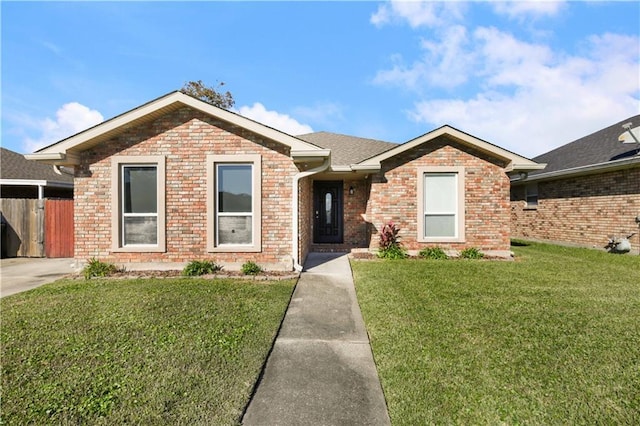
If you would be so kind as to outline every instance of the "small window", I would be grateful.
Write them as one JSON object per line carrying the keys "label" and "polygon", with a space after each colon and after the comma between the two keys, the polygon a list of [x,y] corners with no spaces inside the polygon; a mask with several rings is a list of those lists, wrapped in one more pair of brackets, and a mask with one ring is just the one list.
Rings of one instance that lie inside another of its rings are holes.
{"label": "small window", "polygon": [[112,252],[164,252],[166,248],[165,233],[165,156],[113,156],[112,161]]}
{"label": "small window", "polygon": [[255,252],[261,250],[261,155],[207,155],[207,250],[211,252]]}
{"label": "small window", "polygon": [[525,186],[525,192],[526,208],[536,208],[538,205],[538,188],[537,183],[530,183]]}
{"label": "small window", "polygon": [[464,242],[464,167],[443,167],[433,166],[418,168],[418,197],[417,201],[418,213],[418,242]]}

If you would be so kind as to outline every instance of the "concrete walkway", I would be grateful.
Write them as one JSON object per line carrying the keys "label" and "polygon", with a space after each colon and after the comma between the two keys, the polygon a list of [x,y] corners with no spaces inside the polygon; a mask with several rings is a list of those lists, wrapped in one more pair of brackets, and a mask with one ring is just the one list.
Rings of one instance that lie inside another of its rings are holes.
{"label": "concrete walkway", "polygon": [[389,418],[384,397],[375,366],[361,313],[357,301],[350,266],[346,255],[312,253],[308,256],[304,271],[299,280],[262,378],[243,418],[243,425],[390,425]]}
{"label": "concrete walkway", "polygon": [[53,259],[45,258],[8,258],[0,260],[0,296],[2,297],[10,295],[35,288],[48,283],[52,282],[76,271],[75,264],[75,260],[70,258],[57,258]]}

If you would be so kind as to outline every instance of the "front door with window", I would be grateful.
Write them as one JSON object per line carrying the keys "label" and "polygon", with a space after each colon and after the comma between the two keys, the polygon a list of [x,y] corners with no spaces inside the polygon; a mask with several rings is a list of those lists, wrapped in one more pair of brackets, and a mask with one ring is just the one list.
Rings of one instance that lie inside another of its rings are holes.
{"label": "front door with window", "polygon": [[314,181],[314,243],[343,243],[343,181]]}

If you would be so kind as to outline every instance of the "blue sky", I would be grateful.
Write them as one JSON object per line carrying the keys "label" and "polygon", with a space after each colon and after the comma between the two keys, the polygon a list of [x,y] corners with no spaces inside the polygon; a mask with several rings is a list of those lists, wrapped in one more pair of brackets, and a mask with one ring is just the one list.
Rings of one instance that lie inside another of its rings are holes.
{"label": "blue sky", "polygon": [[180,88],[186,81],[199,79],[211,85],[222,81],[235,98],[237,112],[294,135],[318,131],[327,131],[402,143],[446,124],[530,158],[627,118],[640,112],[640,2],[583,2],[249,2],[1,2],[2,146],[20,152],[30,152]]}

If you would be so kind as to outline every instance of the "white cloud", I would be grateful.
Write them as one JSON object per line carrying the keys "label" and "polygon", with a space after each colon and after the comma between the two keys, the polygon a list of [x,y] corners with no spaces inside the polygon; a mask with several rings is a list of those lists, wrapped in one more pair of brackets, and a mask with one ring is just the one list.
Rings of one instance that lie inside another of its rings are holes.
{"label": "white cloud", "polygon": [[638,94],[640,90],[637,55],[628,52],[635,52],[640,41],[637,37],[606,34],[588,39],[585,48],[586,55],[576,56],[553,52],[547,46],[525,43],[495,29],[480,28],[475,33],[476,49],[480,51],[485,62],[475,77],[480,79],[482,88],[470,99],[437,99],[417,102],[410,115],[414,120],[438,125],[448,123],[504,147],[529,156],[537,155],[612,124],[638,112]]}
{"label": "white cloud", "polygon": [[31,152],[75,134],[99,123],[103,121],[104,119],[101,113],[76,102],[71,102],[64,105],[57,110],[55,119],[47,118],[36,123],[35,127],[42,134],[36,138],[26,137],[23,144],[27,152]]}
{"label": "white cloud", "polygon": [[244,116],[291,135],[299,135],[313,132],[313,129],[308,125],[299,123],[298,121],[286,114],[282,114],[275,111],[269,111],[260,103],[256,102],[251,106],[243,106],[239,108],[239,113]]}
{"label": "white cloud", "polygon": [[391,59],[393,63],[392,69],[379,71],[372,81],[376,84],[388,84],[404,86],[413,89],[420,88],[426,80],[431,85],[447,88],[452,88],[465,83],[468,79],[468,74],[473,65],[475,53],[467,48],[469,42],[466,29],[459,24],[442,30],[442,40],[428,39],[423,39],[420,44],[424,55],[410,66],[405,65],[403,58],[399,55],[393,55]]}
{"label": "white cloud", "polygon": [[370,17],[370,22],[378,27],[397,22],[406,21],[412,28],[425,27],[441,27],[449,25],[452,22],[462,19],[466,6],[463,2],[425,1],[416,1],[396,0],[380,5],[377,11]]}
{"label": "white cloud", "polygon": [[520,0],[512,0],[510,1],[492,1],[491,3],[495,12],[498,14],[505,15],[511,18],[538,17],[553,16],[558,15],[565,5],[565,1],[549,0],[524,1]]}
{"label": "white cloud", "polygon": [[[415,122],[438,126],[447,123],[511,150],[525,155],[534,156],[603,128],[638,112],[640,85],[638,77],[640,39],[634,35],[605,34],[588,37],[573,47],[573,51],[557,50],[543,43],[527,41],[493,27],[469,27],[467,22],[455,24],[457,17],[449,12],[449,19],[436,20],[437,6],[412,5],[415,16],[411,16],[410,7],[393,2],[381,6],[371,22],[377,25],[401,21],[416,29],[420,23],[434,23],[421,43],[418,58],[410,65],[399,55],[393,55],[391,68],[377,72],[374,83],[384,85],[394,85],[414,92],[416,96],[426,98],[416,102],[408,114]],[[565,2],[492,2],[493,11],[513,17],[534,17],[555,15],[565,6]],[[441,97],[444,88],[450,98]],[[434,20],[430,18],[429,11],[434,11]],[[440,25],[448,21],[448,26]]]}

